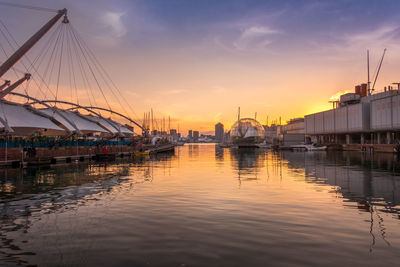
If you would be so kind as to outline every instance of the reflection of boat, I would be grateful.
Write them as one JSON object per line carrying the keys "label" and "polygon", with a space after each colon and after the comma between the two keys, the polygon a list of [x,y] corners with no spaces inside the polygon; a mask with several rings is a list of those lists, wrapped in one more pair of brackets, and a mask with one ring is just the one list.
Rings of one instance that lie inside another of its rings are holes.
{"label": "reflection of boat", "polygon": [[133,153],[133,157],[142,157],[149,156],[150,154],[150,152],[148,151],[144,151],[142,152],[135,152]]}
{"label": "reflection of boat", "polygon": [[174,144],[177,146],[184,146],[185,142],[184,142],[179,141]]}
{"label": "reflection of boat", "polygon": [[163,144],[158,144],[149,149],[149,153],[160,153],[165,152],[174,151],[175,147],[175,145],[171,143],[167,143]]}
{"label": "reflection of boat", "polygon": [[215,145],[218,147],[223,148],[230,148],[232,145],[228,143],[219,143]]}
{"label": "reflection of boat", "polygon": [[258,148],[260,148],[271,149],[272,147],[272,145],[268,143],[265,142],[257,144]]}

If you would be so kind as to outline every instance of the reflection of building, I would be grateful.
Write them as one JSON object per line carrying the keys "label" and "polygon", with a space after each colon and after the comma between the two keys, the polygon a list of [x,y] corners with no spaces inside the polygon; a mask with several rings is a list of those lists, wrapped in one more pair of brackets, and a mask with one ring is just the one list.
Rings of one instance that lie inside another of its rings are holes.
{"label": "reflection of building", "polygon": [[223,142],[224,136],[224,125],[221,123],[217,123],[215,126],[215,137],[217,142]]}
{"label": "reflection of building", "polygon": [[266,154],[262,151],[250,149],[231,149],[230,152],[231,159],[231,163],[234,169],[238,171],[238,177],[239,181],[248,180],[258,180],[258,174],[265,165],[265,160]]}
{"label": "reflection of building", "polygon": [[[400,206],[400,180],[394,178],[392,171],[400,172],[400,162],[397,161],[392,154],[375,155],[373,158],[366,154],[362,155],[358,152],[334,153],[327,154],[303,153],[294,153],[288,152],[282,154],[284,160],[288,160],[288,168],[291,169],[305,168],[306,181],[319,184],[321,183],[328,184],[337,188],[344,198],[362,204],[374,205],[380,212],[395,213],[400,217],[400,210],[393,207]],[[383,172],[377,168],[385,169],[390,172]],[[375,165],[375,169],[370,168]]]}

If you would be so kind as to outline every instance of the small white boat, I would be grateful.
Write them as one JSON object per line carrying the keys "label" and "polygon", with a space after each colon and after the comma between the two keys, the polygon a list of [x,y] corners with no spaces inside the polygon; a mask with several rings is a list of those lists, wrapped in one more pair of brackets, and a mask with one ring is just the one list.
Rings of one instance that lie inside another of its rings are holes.
{"label": "small white boat", "polygon": [[327,148],[327,146],[322,146],[318,147],[318,146],[311,145],[308,149],[308,151],[325,151]]}
{"label": "small white boat", "polygon": [[293,145],[289,147],[293,150],[310,151],[324,151],[328,148],[325,146],[318,146],[315,144],[303,144],[299,145]]}

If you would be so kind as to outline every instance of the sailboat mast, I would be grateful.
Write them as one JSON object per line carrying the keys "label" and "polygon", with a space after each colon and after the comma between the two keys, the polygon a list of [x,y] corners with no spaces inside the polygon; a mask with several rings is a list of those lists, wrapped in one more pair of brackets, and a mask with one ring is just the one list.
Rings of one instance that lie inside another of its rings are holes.
{"label": "sailboat mast", "polygon": [[151,126],[152,132],[154,129],[154,122],[153,111],[151,107]]}
{"label": "sailboat mast", "polygon": [[370,82],[371,84],[370,79],[370,68],[369,64],[370,66],[369,61],[369,50],[367,50],[367,67],[368,83],[367,81],[368,89],[367,87],[368,91],[368,95],[371,95]]}

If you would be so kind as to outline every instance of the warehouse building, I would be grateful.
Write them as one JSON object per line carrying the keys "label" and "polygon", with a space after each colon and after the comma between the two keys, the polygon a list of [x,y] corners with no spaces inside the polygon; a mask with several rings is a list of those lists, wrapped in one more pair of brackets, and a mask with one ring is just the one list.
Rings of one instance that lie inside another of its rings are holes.
{"label": "warehouse building", "polygon": [[305,116],[305,134],[311,138],[315,142],[327,144],[341,144],[344,149],[351,150],[371,150],[392,152],[396,150],[400,139],[400,94],[399,88],[395,89],[391,86],[385,87],[384,92],[371,95],[367,95],[367,84],[363,84],[355,87],[355,93],[346,94],[341,96],[339,101],[334,104],[334,109]]}

